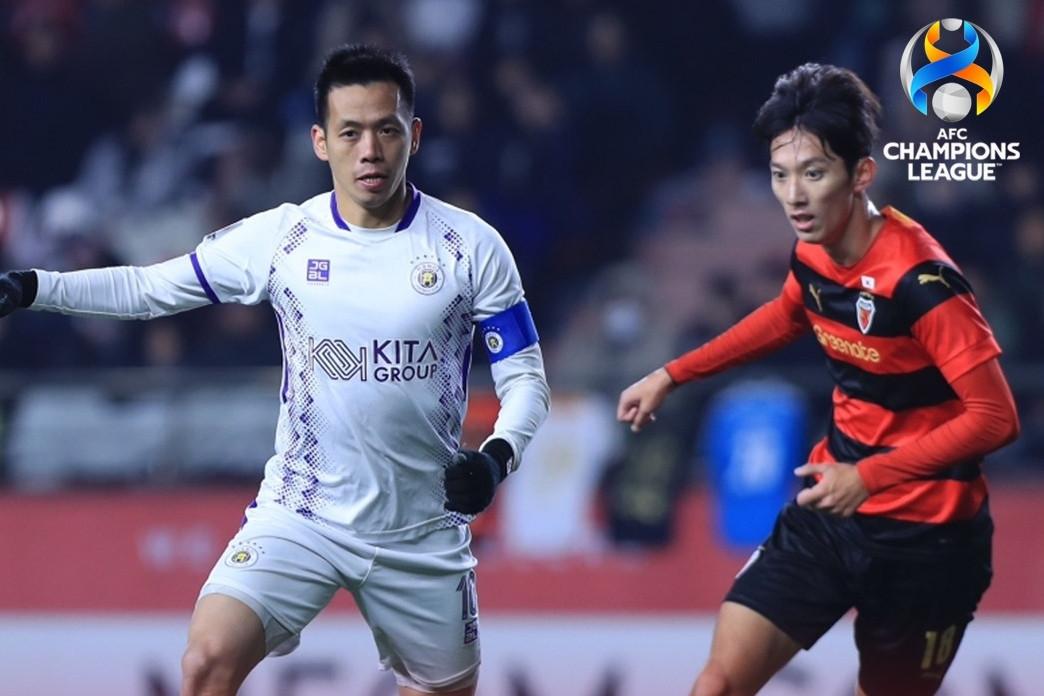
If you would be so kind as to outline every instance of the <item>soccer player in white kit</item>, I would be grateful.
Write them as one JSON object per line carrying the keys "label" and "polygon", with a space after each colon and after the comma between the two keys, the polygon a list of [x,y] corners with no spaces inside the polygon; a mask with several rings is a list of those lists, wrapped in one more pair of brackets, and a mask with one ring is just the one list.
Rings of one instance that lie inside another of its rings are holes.
{"label": "soccer player in white kit", "polygon": [[[468,522],[491,502],[495,488],[512,470],[550,407],[538,338],[511,253],[496,231],[476,216],[419,192],[405,178],[409,158],[418,148],[423,124],[414,115],[414,79],[402,55],[369,46],[346,46],[329,55],[316,82],[317,124],[310,130],[315,154],[330,165],[334,188],[299,205],[283,204],[208,235],[193,253],[148,267],[120,267],[60,273],[37,270],[0,273],[0,317],[20,307],[84,315],[150,319],[213,303],[270,303],[276,313],[283,350],[283,375],[274,456],[268,461],[257,499],[204,585],[192,618],[183,665],[182,696],[231,696],[264,655],[292,651],[301,631],[342,587],[351,592],[373,634],[383,668],[394,671],[401,695],[431,693],[473,696],[479,664],[478,608]],[[488,349],[500,410],[493,433],[477,451],[459,450],[475,328]]]}

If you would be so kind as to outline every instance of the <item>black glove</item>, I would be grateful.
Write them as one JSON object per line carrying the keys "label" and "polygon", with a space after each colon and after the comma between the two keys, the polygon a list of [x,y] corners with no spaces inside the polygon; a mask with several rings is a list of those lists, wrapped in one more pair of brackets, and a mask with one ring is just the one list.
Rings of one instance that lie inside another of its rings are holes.
{"label": "black glove", "polygon": [[446,494],[445,508],[450,511],[468,514],[476,514],[489,506],[493,499],[496,486],[506,477],[508,464],[513,457],[513,451],[506,441],[497,438],[486,444],[482,451],[462,450],[455,455],[453,461],[444,471],[444,479]]}
{"label": "black glove", "polygon": [[33,271],[12,271],[10,272],[0,273],[0,317],[5,317],[19,308],[27,308],[32,304],[36,297],[38,286],[37,274]]}

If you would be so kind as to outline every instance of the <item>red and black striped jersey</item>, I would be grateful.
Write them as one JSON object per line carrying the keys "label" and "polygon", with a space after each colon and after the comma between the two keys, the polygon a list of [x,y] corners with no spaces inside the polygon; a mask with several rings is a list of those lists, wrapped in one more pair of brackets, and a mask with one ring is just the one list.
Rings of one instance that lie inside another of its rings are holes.
{"label": "red and black striped jersey", "polygon": [[[922,436],[961,413],[964,408],[949,383],[975,367],[1000,355],[1000,349],[978,307],[968,282],[937,241],[917,223],[893,208],[884,208],[885,221],[862,260],[847,268],[833,262],[821,246],[797,242],[781,298],[795,314],[802,310],[826,357],[828,369],[835,383],[831,419],[826,437],[814,446],[809,462],[855,462],[877,453],[890,451]],[[942,523],[973,518],[988,495],[979,459],[958,462],[930,478],[907,481],[876,492],[858,509],[860,514],[923,523]]]}

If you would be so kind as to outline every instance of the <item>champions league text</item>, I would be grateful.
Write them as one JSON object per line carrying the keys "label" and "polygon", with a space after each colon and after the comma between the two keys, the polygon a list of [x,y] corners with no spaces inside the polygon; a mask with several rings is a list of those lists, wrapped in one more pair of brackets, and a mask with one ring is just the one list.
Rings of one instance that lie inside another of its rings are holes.
{"label": "champions league text", "polygon": [[935,142],[888,142],[882,151],[887,160],[907,162],[907,180],[912,181],[996,181],[996,169],[1006,161],[1020,159],[1019,142],[992,143],[980,142],[968,142],[967,128],[940,128]]}

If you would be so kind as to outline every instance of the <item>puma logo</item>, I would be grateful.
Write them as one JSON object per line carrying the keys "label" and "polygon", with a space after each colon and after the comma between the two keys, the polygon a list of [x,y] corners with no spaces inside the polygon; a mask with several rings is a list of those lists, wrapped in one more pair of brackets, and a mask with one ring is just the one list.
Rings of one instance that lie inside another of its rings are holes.
{"label": "puma logo", "polygon": [[944,267],[940,265],[938,274],[933,274],[923,273],[918,275],[918,281],[921,286],[931,282],[939,282],[948,288],[952,289],[950,285],[943,276]]}
{"label": "puma logo", "polygon": [[808,289],[810,293],[813,297],[820,313],[824,312],[823,311],[820,294],[821,291],[811,283],[808,284]]}

